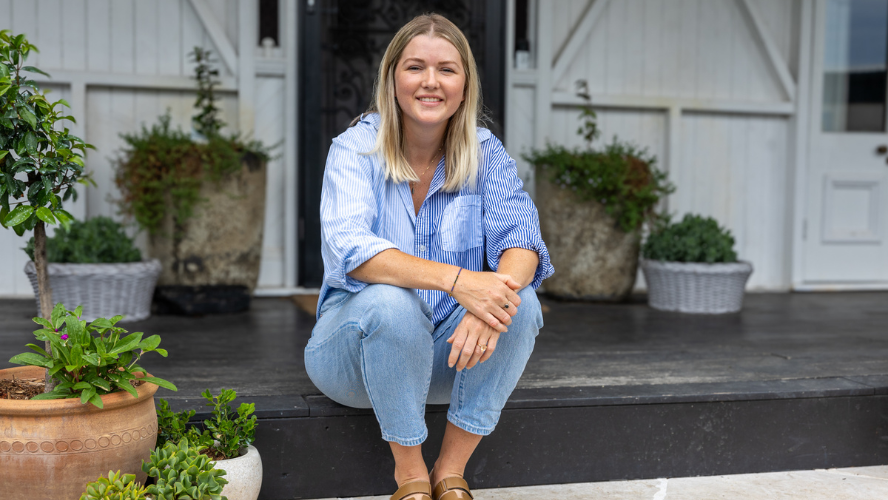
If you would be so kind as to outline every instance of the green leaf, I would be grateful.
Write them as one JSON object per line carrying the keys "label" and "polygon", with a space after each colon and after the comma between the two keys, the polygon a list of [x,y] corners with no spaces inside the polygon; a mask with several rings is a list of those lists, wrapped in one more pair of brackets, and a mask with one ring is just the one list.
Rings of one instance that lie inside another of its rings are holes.
{"label": "green leaf", "polygon": [[[81,394],[80,398],[83,405],[90,401],[91,398],[96,395],[96,391],[91,385],[87,383],[88,388],[84,390]],[[74,389],[77,390],[75,385]]]}
{"label": "green leaf", "polygon": [[10,359],[9,362],[14,364],[35,366],[44,367],[48,367],[52,366],[52,361],[38,354],[28,352],[30,353],[23,353],[15,356]]}
{"label": "green leaf", "polygon": [[132,350],[138,346],[141,339],[142,333],[135,333],[123,338],[108,354],[118,354],[122,352]]}
{"label": "green leaf", "polygon": [[50,357],[48,353],[45,351],[43,347],[38,346],[34,344],[33,344],[28,343],[27,346],[28,347],[35,351],[39,354],[45,357]]}
{"label": "green leaf", "polygon": [[119,388],[124,390],[133,396],[138,398],[138,394],[135,388],[127,381],[117,382],[114,384]]}
{"label": "green leaf", "polygon": [[94,394],[89,400],[89,402],[98,408],[101,409],[103,408],[103,402],[101,398],[98,394]]}
{"label": "green leaf", "polygon": [[28,152],[36,152],[37,147],[38,145],[38,141],[36,136],[32,131],[28,131],[23,138],[24,145]]}
{"label": "green leaf", "polygon": [[34,207],[27,205],[17,205],[7,216],[3,223],[7,226],[17,226],[27,220],[34,212]]}
{"label": "green leaf", "polygon": [[109,382],[105,380],[98,377],[90,378],[90,383],[97,387],[99,387],[106,391],[111,392],[111,386]]}
{"label": "green leaf", "polygon": [[31,66],[25,66],[21,68],[23,69],[21,70],[26,71],[38,73],[48,77],[52,77],[49,74],[35,67]]}
{"label": "green leaf", "polygon": [[52,213],[49,208],[44,207],[40,207],[36,209],[36,214],[39,219],[48,224],[53,225],[57,223],[56,219],[53,217]]}
{"label": "green leaf", "polygon": [[140,348],[145,351],[151,351],[155,350],[161,341],[160,335],[152,335],[146,339],[142,340],[139,345]]}
{"label": "green leaf", "polygon": [[160,387],[168,389],[172,391],[178,391],[175,385],[165,380],[159,378],[153,377],[143,377],[139,380],[141,380],[148,383],[152,383]]}
{"label": "green leaf", "polygon": [[[8,150],[0,150],[0,160],[2,160],[9,152]],[[0,95],[2,95],[2,92],[0,92]]]}
{"label": "green leaf", "polygon": [[92,386],[89,382],[82,381],[73,385],[72,389],[75,390],[86,390],[92,388]]}
{"label": "green leaf", "polygon": [[109,320],[105,318],[99,318],[90,323],[90,327],[94,329],[107,329],[113,326]]}
{"label": "green leaf", "polygon": [[45,393],[39,394],[31,398],[31,400],[47,400],[62,399],[67,398],[71,395],[67,394],[61,394],[52,392],[50,393]]}
{"label": "green leaf", "polygon": [[[19,111],[19,117],[26,122],[33,128],[35,128],[37,124],[37,119],[35,115],[29,109],[25,108],[21,108]],[[36,136],[34,139],[36,140]]]}
{"label": "green leaf", "polygon": [[167,357],[168,355],[168,354],[167,350],[161,348],[157,348],[154,352],[158,353],[159,354],[164,357]]}

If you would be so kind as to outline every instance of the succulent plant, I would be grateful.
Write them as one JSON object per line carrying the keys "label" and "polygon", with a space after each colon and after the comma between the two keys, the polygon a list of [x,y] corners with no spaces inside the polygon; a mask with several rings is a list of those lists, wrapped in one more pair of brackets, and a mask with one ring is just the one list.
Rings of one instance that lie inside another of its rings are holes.
{"label": "succulent plant", "polygon": [[131,474],[123,474],[119,471],[115,472],[109,470],[108,477],[100,477],[94,482],[88,484],[85,493],[81,495],[80,500],[146,500],[146,488],[135,481],[135,475]]}
{"label": "succulent plant", "polygon": [[142,464],[142,470],[155,479],[155,484],[148,486],[146,492],[156,500],[228,500],[221,493],[224,485],[229,482],[222,477],[226,471],[213,468],[215,464],[209,457],[200,453],[203,447],[191,447],[186,437],[177,444],[169,442],[162,448],[158,448],[151,452],[149,461]]}

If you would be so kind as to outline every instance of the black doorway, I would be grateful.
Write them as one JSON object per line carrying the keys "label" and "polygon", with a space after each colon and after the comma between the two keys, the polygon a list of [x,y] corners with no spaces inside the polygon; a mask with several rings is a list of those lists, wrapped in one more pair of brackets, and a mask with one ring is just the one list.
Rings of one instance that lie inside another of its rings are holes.
{"label": "black doorway", "polygon": [[323,277],[323,263],[321,258],[319,208],[324,164],[332,138],[343,132],[351,120],[367,108],[379,63],[387,45],[398,29],[416,15],[426,12],[436,12],[447,17],[461,28],[468,38],[478,65],[482,84],[484,102],[491,120],[490,128],[498,137],[502,137],[503,129],[505,42],[505,3],[500,0],[301,0],[299,10],[300,52],[298,56],[299,80],[299,183],[300,189],[298,245],[299,251],[299,285],[307,287],[320,287]]}

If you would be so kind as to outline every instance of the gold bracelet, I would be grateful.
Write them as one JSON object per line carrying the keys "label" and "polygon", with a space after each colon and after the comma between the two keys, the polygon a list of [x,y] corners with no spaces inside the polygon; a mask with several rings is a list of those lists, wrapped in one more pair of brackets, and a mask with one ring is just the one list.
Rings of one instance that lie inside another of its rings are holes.
{"label": "gold bracelet", "polygon": [[461,266],[456,276],[450,291],[448,294],[451,298],[452,296],[452,294],[455,287],[455,285],[460,275],[463,268]]}

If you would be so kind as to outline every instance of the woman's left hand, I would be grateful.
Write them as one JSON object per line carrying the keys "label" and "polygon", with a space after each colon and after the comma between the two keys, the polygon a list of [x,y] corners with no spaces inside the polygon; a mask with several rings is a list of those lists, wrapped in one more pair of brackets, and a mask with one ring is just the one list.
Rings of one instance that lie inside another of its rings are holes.
{"label": "woman's left hand", "polygon": [[[500,333],[471,313],[467,311],[447,342],[453,344],[447,364],[460,372],[463,368],[469,369],[475,366],[478,362],[484,362],[490,357],[495,349]],[[487,345],[487,350],[482,351],[479,346]]]}

